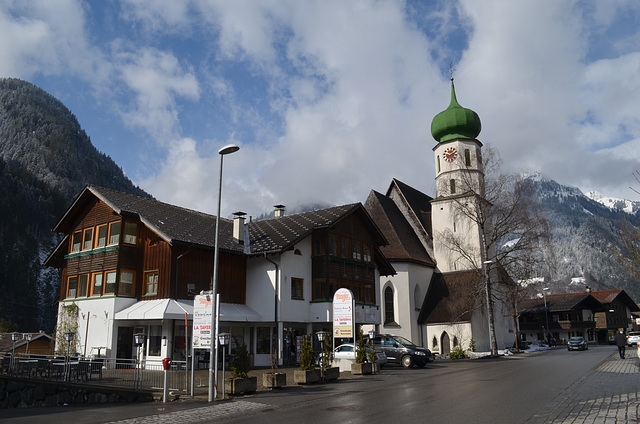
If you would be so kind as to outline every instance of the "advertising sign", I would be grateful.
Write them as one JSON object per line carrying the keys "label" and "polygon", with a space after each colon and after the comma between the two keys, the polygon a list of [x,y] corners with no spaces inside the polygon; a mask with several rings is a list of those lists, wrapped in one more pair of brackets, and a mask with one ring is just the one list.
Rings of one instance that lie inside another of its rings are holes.
{"label": "advertising sign", "polygon": [[194,299],[193,318],[193,347],[196,349],[210,349],[211,345],[211,339],[212,331],[211,326],[212,304],[212,295],[196,295]]}
{"label": "advertising sign", "polygon": [[335,292],[333,299],[333,332],[334,338],[353,338],[354,310],[354,298],[352,293],[349,289],[341,288]]}

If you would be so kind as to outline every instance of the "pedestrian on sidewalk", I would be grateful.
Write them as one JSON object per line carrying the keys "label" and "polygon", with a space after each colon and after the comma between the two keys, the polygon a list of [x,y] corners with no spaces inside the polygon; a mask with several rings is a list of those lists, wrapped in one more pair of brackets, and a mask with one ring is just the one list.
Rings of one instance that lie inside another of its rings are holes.
{"label": "pedestrian on sidewalk", "polygon": [[615,335],[615,342],[618,348],[619,352],[620,358],[623,359],[625,358],[626,338],[622,329],[620,332]]}

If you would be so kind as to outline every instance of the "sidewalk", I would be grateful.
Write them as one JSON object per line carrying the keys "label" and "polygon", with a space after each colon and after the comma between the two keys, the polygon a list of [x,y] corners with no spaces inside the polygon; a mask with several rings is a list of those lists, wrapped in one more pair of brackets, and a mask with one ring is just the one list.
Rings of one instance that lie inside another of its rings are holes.
{"label": "sidewalk", "polygon": [[613,354],[595,370],[570,386],[540,413],[527,420],[525,424],[551,424],[570,423],[574,424],[599,423],[606,424],[637,423],[640,416],[640,361],[635,348],[626,348],[626,359],[620,359],[617,351]]}

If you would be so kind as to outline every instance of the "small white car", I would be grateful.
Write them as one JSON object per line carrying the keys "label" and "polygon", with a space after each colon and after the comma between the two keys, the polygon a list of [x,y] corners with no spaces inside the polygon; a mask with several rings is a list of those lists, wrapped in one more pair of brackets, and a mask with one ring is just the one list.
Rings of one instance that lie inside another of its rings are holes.
{"label": "small white car", "polygon": [[[337,346],[334,350],[334,359],[350,359],[355,360],[356,354],[356,347],[354,347],[354,344],[348,343]],[[376,362],[380,367],[384,366],[387,362],[387,357],[385,353],[380,351],[375,350],[376,358]],[[365,361],[369,363],[369,353],[371,352],[371,348],[367,345],[367,356]],[[317,361],[319,366],[321,365],[322,359],[322,355],[320,354]]]}
{"label": "small white car", "polygon": [[627,345],[630,346],[637,345],[640,341],[640,332],[634,331],[628,333],[627,338]]}

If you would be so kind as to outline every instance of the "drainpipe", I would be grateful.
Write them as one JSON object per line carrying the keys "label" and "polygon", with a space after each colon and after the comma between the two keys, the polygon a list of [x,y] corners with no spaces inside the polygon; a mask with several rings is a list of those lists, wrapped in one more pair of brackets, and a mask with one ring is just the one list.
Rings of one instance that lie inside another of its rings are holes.
{"label": "drainpipe", "polygon": [[278,307],[279,281],[279,265],[275,262],[268,258],[266,252],[264,254],[264,259],[271,263],[275,266],[275,279],[274,302],[274,319],[275,327],[276,335],[275,333],[276,341],[275,358],[275,362],[278,366],[279,364],[280,339],[280,333],[278,323]]}

